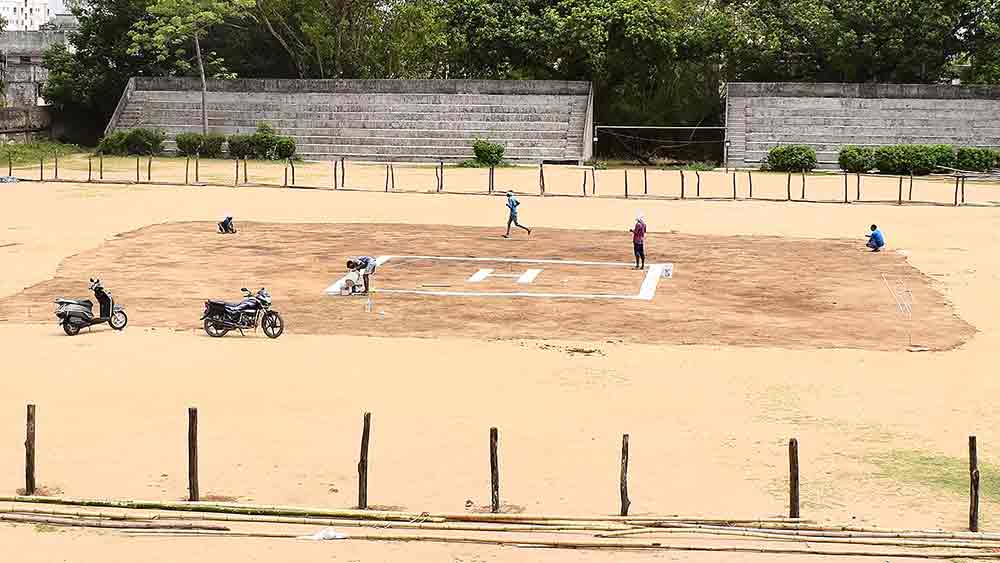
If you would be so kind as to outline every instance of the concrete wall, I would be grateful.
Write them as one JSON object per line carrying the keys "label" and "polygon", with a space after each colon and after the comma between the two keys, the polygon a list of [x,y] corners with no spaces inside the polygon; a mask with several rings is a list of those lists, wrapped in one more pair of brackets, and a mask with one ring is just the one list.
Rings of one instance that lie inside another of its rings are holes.
{"label": "concrete wall", "polygon": [[[5,31],[0,34],[0,53],[4,58],[3,70],[4,98],[4,106],[23,107],[36,105],[42,84],[47,80],[48,72],[41,64],[44,51],[53,45],[66,42],[66,33],[61,31]],[[22,58],[30,59],[22,63]]]}
{"label": "concrete wall", "polygon": [[[507,145],[507,158],[520,161],[579,161],[591,158],[592,99],[590,82],[548,81],[408,80],[272,80],[209,81],[207,103],[210,130],[225,134],[253,132],[259,122],[268,122],[284,134],[294,137],[304,158],[329,159],[340,157],[379,160],[462,160],[472,157],[472,140],[483,137]],[[129,82],[106,132],[140,126],[163,129],[171,140],[177,133],[201,130],[199,81],[188,78],[156,78],[136,77]]]}
{"label": "concrete wall", "polygon": [[1000,86],[972,86],[876,84],[731,83],[727,87],[726,127],[729,144],[727,161],[730,167],[756,166],[771,147],[784,144],[803,144],[815,147],[822,168],[836,168],[837,155],[843,145],[877,146],[891,144],[941,143],[961,146],[1000,147]]}
{"label": "concrete wall", "polygon": [[42,136],[48,137],[53,123],[52,115],[48,107],[29,107],[25,108],[0,108],[0,140],[14,140],[23,141],[33,137]]}

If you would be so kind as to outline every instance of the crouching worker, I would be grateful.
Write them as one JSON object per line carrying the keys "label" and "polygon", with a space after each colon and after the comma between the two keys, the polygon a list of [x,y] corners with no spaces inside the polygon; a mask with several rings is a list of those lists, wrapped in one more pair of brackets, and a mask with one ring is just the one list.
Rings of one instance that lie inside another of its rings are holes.
{"label": "crouching worker", "polygon": [[871,232],[868,236],[868,241],[866,246],[872,250],[872,252],[880,252],[885,245],[884,235],[875,223],[870,226]]}
{"label": "crouching worker", "polygon": [[367,256],[361,256],[347,260],[347,267],[350,272],[356,272],[362,275],[364,286],[361,293],[366,295],[371,289],[371,282],[370,277],[375,273],[377,266],[377,262],[375,258]]}
{"label": "crouching worker", "polygon": [[221,234],[234,234],[237,232],[233,223],[233,218],[230,216],[226,216],[223,221],[218,223],[218,229]]}

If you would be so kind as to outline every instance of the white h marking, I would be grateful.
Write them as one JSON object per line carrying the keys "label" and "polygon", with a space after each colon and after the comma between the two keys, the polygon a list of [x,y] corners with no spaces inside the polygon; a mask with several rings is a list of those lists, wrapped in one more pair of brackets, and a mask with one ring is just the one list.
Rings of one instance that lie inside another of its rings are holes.
{"label": "white h marking", "polygon": [[531,284],[535,279],[543,270],[541,269],[527,269],[523,274],[500,274],[494,273],[494,269],[488,268],[482,268],[467,279],[467,282],[474,283],[481,282],[491,277],[516,278],[516,282],[520,284]]}

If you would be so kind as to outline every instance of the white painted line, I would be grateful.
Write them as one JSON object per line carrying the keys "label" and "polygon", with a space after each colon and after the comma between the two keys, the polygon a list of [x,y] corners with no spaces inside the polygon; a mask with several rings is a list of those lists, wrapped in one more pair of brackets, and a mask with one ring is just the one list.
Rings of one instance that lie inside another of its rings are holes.
{"label": "white painted line", "polygon": [[649,299],[636,295],[602,294],[574,294],[552,293],[520,292],[474,292],[440,291],[403,290],[393,289],[377,289],[378,294],[387,293],[440,296],[475,297],[511,297],[544,298],[589,299],[647,300]]}
{"label": "white painted line", "polygon": [[397,256],[392,256],[393,259],[424,259],[450,261],[493,262],[515,263],[538,264],[559,264],[593,266],[628,266],[633,264],[628,262],[606,262],[584,261],[549,259],[528,259],[506,258],[474,257],[459,257],[437,256],[413,255],[401,255]]}
{"label": "white painted line", "polygon": [[541,269],[528,269],[517,279],[517,283],[522,284],[528,284],[532,283],[537,276],[544,270]]}
{"label": "white painted line", "polygon": [[[344,285],[345,281],[352,275],[348,273],[329,286],[325,291],[328,295],[339,295]],[[394,256],[380,256],[376,258],[376,267],[380,266],[392,259]]]}
{"label": "white painted line", "polygon": [[472,283],[481,282],[491,275],[494,270],[484,268],[479,270],[467,279],[467,281]]}

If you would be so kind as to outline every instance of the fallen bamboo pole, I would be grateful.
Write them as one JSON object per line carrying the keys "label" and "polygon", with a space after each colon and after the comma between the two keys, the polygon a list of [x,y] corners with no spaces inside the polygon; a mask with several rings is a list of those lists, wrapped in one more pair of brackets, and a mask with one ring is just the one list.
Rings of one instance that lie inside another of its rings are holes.
{"label": "fallen bamboo pole", "polygon": [[734,530],[720,530],[655,527],[602,533],[595,536],[602,538],[616,538],[637,535],[654,534],[658,532],[703,535],[736,536],[750,538],[769,539],[779,541],[826,543],[936,548],[934,547],[951,547],[967,549],[1000,549],[1000,542],[979,542],[947,540],[942,538],[916,539],[879,538],[875,537],[806,536],[793,534],[773,532],[761,532]]}
{"label": "fallen bamboo pole", "polygon": [[51,517],[23,515],[0,514],[0,521],[16,523],[45,524],[64,526],[118,529],[171,529],[194,530],[229,531],[227,527],[219,525],[184,523],[131,522],[100,520]]}
{"label": "fallen bamboo pole", "polygon": [[[657,542],[608,542],[596,540],[576,540],[572,541],[505,539],[475,537],[402,534],[352,535],[340,541],[404,542],[418,541],[506,546],[510,547],[571,549],[661,551],[723,552],[746,553],[818,555],[896,558],[946,559],[1000,559],[1000,553],[991,553],[954,551],[930,553],[915,551],[860,551],[780,547],[697,545],[674,545]],[[201,537],[225,537],[298,538],[302,536],[294,534],[232,532],[201,532],[187,531],[179,534]],[[156,533],[162,535],[170,531]]]}
{"label": "fallen bamboo pole", "polygon": [[815,530],[800,529],[737,527],[719,526],[700,524],[676,523],[664,523],[658,526],[649,526],[668,529],[746,531],[751,532],[776,533],[806,537],[878,538],[923,539],[948,539],[1000,541],[1000,534],[989,534],[965,532],[930,531],[906,531],[902,530],[890,531]]}
{"label": "fallen bamboo pole", "polygon": [[21,496],[0,496],[0,502],[6,502],[111,508],[223,513],[253,515],[334,517],[357,519],[404,521],[421,518],[425,521],[438,521],[519,522],[526,523],[549,522],[582,522],[663,523],[680,522],[684,523],[775,524],[808,523],[808,520],[798,520],[781,517],[765,518],[712,518],[669,516],[565,516],[517,514],[461,513],[414,513],[410,512],[280,506],[276,505],[228,504],[204,502],[189,502],[95,499],[67,497]]}

